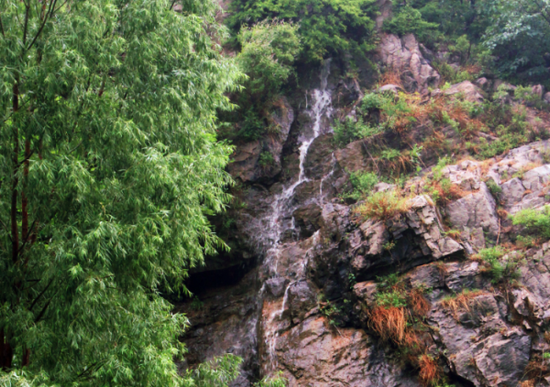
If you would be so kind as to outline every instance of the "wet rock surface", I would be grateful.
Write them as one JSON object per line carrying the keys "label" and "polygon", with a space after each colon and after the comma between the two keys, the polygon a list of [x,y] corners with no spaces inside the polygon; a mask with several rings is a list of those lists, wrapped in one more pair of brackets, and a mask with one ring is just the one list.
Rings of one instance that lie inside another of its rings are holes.
{"label": "wet rock surface", "polygon": [[[467,160],[443,168],[442,174],[463,191],[461,197],[438,207],[419,190],[412,198],[409,211],[383,221],[359,219],[353,205],[338,197],[349,188],[348,172],[366,168],[370,155],[361,140],[336,151],[332,141],[332,118],[338,102],[337,96],[341,86],[327,74],[300,99],[275,113],[285,129],[280,134],[238,147],[230,172],[247,185],[239,193],[239,199],[247,204],[234,213],[233,236],[240,241],[235,267],[241,270],[232,283],[220,284],[211,270],[200,274],[203,285],[195,292],[197,299],[179,304],[176,311],[186,313],[192,325],[182,338],[189,351],[181,367],[189,367],[228,352],[244,357],[243,372],[235,386],[250,386],[261,377],[281,371],[291,387],[322,386],[422,386],[418,370],[391,342],[383,340],[372,328],[368,312],[374,305],[385,275],[400,274],[409,289],[421,289],[428,304],[423,327],[430,356],[436,359],[448,380],[456,387],[516,386],[527,377],[530,361],[550,350],[544,335],[550,321],[550,244],[543,244],[525,251],[518,268],[519,278],[504,285],[493,283],[486,264],[473,258],[478,251],[495,243],[511,243],[518,231],[506,216],[525,208],[540,208],[549,202],[550,165],[545,161],[549,142],[537,142],[515,149],[500,157],[482,162]],[[422,56],[416,40],[386,36],[384,52],[386,63],[405,67],[409,75],[408,88],[420,90],[440,79]],[[258,170],[257,159],[266,150],[277,160],[273,170]],[[375,190],[389,190],[393,187],[382,183]]]}

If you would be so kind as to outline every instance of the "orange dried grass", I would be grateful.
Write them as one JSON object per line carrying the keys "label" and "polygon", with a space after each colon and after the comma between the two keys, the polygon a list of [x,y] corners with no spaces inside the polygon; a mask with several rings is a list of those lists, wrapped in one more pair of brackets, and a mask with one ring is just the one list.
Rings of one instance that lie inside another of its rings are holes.
{"label": "orange dried grass", "polygon": [[379,85],[382,86],[390,84],[393,84],[398,86],[403,87],[403,83],[401,77],[401,75],[394,69],[390,69],[382,74],[379,81]]}
{"label": "orange dried grass", "polygon": [[464,291],[460,294],[453,298],[446,299],[441,302],[443,306],[448,308],[452,311],[454,319],[458,318],[457,314],[458,310],[462,309],[468,311],[470,311],[469,301],[473,299],[484,292],[477,290],[475,291]]}
{"label": "orange dried grass", "polygon": [[548,375],[549,369],[542,358],[538,355],[534,355],[536,356],[530,361],[525,369],[525,374],[527,378],[531,380],[538,381],[542,380],[544,376]]}
{"label": "orange dried grass", "polygon": [[419,289],[415,289],[410,292],[410,304],[413,311],[416,315],[422,316],[426,316],[430,309],[430,305],[422,293]]}
{"label": "orange dried grass", "polygon": [[391,340],[398,344],[403,343],[405,336],[405,332],[407,325],[407,320],[405,310],[404,308],[393,307],[387,308],[379,306],[370,311],[370,327],[384,340]]}
{"label": "orange dried grass", "polygon": [[419,375],[421,381],[425,386],[436,385],[441,380],[442,374],[441,369],[436,361],[430,356],[426,354],[421,355],[418,361],[420,370]]}

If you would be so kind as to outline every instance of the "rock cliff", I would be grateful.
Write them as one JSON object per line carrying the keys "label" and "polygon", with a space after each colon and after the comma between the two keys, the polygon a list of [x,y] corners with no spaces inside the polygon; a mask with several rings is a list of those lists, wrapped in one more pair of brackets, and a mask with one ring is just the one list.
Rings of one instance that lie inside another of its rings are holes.
{"label": "rock cliff", "polygon": [[[355,212],[356,204],[341,198],[350,188],[349,173],[367,168],[372,158],[364,141],[355,141],[340,150],[333,144],[333,120],[352,113],[360,94],[355,82],[330,75],[340,71],[337,64],[328,60],[311,87],[281,101],[273,110],[273,119],[281,130],[259,141],[238,146],[230,171],[241,184],[233,191],[242,205],[231,210],[232,274],[221,281],[220,266],[213,265],[192,276],[190,286],[197,299],[179,304],[176,311],[186,313],[192,325],[182,338],[189,351],[184,366],[190,366],[226,352],[244,357],[243,371],[234,386],[250,386],[258,377],[282,372],[291,387],[306,386],[394,387],[424,385],[428,365],[434,363],[444,379],[456,386],[516,386],[528,380],[545,385],[550,382],[544,360],[550,351],[548,328],[550,295],[550,243],[510,252],[500,259],[515,265],[518,279],[496,283],[476,253],[495,244],[511,244],[520,230],[507,216],[526,208],[541,208],[549,202],[550,170],[548,156],[549,142],[533,142],[498,157],[482,161],[466,158],[437,171],[461,192],[446,203],[435,202],[422,190],[431,175],[434,158],[427,157],[422,171],[403,185],[409,199],[409,209],[387,219],[364,219]],[[428,87],[437,87],[440,79],[412,35],[401,38],[385,35],[377,53],[380,64],[403,73],[403,87],[409,92],[421,92],[429,99]],[[408,325],[400,331],[384,331],[389,317],[376,321],[377,300],[389,277],[396,279],[392,289],[399,289],[419,307],[410,311],[399,305],[396,310],[407,315]],[[474,103],[484,99],[483,91],[469,81],[442,92],[450,96],[459,93]],[[267,169],[258,163],[261,151],[271,152],[274,162]],[[387,191],[393,187],[381,182],[374,190]]]}

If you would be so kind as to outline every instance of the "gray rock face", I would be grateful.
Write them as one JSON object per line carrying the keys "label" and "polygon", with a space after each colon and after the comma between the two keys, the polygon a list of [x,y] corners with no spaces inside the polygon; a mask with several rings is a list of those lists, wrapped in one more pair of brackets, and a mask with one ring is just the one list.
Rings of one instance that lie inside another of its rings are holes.
{"label": "gray rock face", "polygon": [[338,329],[331,327],[323,317],[309,317],[282,337],[277,346],[280,361],[288,372],[289,387],[306,386],[335,387],[377,387],[387,385],[395,386],[420,387],[419,383],[406,375],[405,371],[396,364],[387,363],[383,353],[376,348],[373,341],[364,331],[347,328]]}
{"label": "gray rock face", "polygon": [[[261,179],[268,179],[272,178],[281,172],[281,156],[284,145],[288,137],[292,123],[294,122],[295,114],[287,99],[283,97],[279,102],[272,110],[271,120],[271,124],[274,129],[267,134],[263,139],[239,145],[235,151],[232,163],[228,165],[228,170],[234,178],[241,180],[243,182],[255,182]],[[261,154],[270,154],[273,161],[265,165],[259,165]]]}
{"label": "gray rock face", "polygon": [[[363,278],[373,277],[374,274],[392,267],[399,270],[407,270],[424,263],[451,255],[463,250],[462,246],[451,238],[445,236],[434,207],[424,196],[418,196],[412,200],[411,210],[402,216],[398,216],[385,222],[375,222],[369,219],[361,225],[358,230],[352,234],[350,239],[352,259],[350,263],[353,269]],[[394,245],[389,252],[386,247],[390,243]]]}
{"label": "gray rock face", "polygon": [[471,194],[463,198],[449,204],[446,209],[449,220],[454,227],[462,232],[462,238],[477,250],[485,247],[485,236],[496,242],[500,228],[498,216],[496,212],[496,203],[485,183],[481,183],[479,192]]}
{"label": "gray rock face", "polygon": [[440,75],[434,70],[423,56],[414,35],[409,34],[400,39],[397,35],[383,34],[377,51],[381,62],[386,69],[393,70],[402,75],[404,86],[407,91],[427,91],[428,87],[437,87],[440,80]]}
{"label": "gray rock face", "polygon": [[[241,253],[243,268],[229,281],[220,284],[216,273],[203,272],[205,289],[195,291],[200,302],[186,302],[175,309],[188,315],[192,326],[182,338],[189,350],[182,368],[230,352],[244,357],[243,373],[233,387],[250,387],[260,378],[281,371],[292,387],[332,386],[371,387],[419,387],[418,368],[404,365],[407,361],[392,343],[383,342],[372,328],[367,311],[373,306],[380,288],[380,276],[399,274],[408,289],[422,289],[429,304],[426,319],[420,318],[428,343],[427,350],[438,362],[451,384],[457,387],[517,386],[525,377],[528,362],[550,350],[550,345],[544,339],[550,318],[550,243],[524,251],[517,282],[509,278],[498,284],[492,284],[487,264],[468,257],[496,241],[512,243],[518,230],[512,228],[505,212],[514,213],[523,208],[539,208],[549,202],[550,166],[546,164],[549,142],[534,143],[511,151],[501,158],[480,162],[468,160],[443,168],[442,175],[464,191],[463,197],[439,209],[423,193],[426,176],[419,175],[405,186],[413,196],[409,212],[381,222],[359,218],[353,207],[337,197],[350,184],[345,171],[365,170],[371,157],[363,141],[357,141],[340,150],[334,150],[328,117],[322,120],[322,134],[313,141],[304,162],[306,179],[298,180],[300,162],[298,150],[301,136],[312,131],[312,117],[304,98],[295,104],[296,111],[276,107],[272,116],[284,129],[257,142],[239,145],[230,172],[245,183],[240,197],[247,207],[236,212],[235,233],[245,247]],[[425,58],[433,55],[410,39],[384,35],[380,54],[383,64],[404,70],[405,89],[422,91],[439,79]],[[333,105],[335,114],[349,113],[349,100],[356,97],[349,94]],[[277,197],[299,180],[285,208],[277,209]],[[258,167],[261,152],[270,152],[276,161],[272,170]],[[470,90],[474,101],[482,94],[477,86],[463,84],[456,87],[458,93]],[[259,244],[256,237],[265,234],[268,227],[281,229],[280,239],[270,235]],[[394,185],[380,183],[372,191],[383,192],[395,189]],[[278,219],[265,217],[280,210]],[[275,254],[266,254],[265,247],[277,250]],[[244,260],[257,263],[245,269]],[[461,236],[450,233],[450,229],[460,230]],[[379,0],[389,8],[391,1]],[[348,93],[358,93],[351,86]]]}

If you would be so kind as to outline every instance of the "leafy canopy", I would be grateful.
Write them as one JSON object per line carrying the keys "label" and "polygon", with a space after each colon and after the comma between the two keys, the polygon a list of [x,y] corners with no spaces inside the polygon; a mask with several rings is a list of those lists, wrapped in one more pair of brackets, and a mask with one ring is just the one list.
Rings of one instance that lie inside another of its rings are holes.
{"label": "leafy canopy", "polygon": [[484,17],[491,21],[484,36],[483,43],[493,51],[494,55],[498,56],[497,69],[501,75],[525,81],[547,81],[550,62],[550,0],[519,0],[515,1],[495,0],[485,0]]}
{"label": "leafy canopy", "polygon": [[376,0],[234,0],[231,5],[232,15],[229,19],[229,26],[236,31],[240,30],[241,26],[255,23],[268,19],[277,19],[299,23],[299,30],[304,48],[302,59],[305,62],[320,62],[325,58],[331,55],[340,54],[346,51],[351,51],[364,54],[374,49],[375,29],[374,19],[377,11]]}
{"label": "leafy canopy", "polygon": [[26,0],[1,0],[0,5],[0,287],[0,364],[2,384],[18,381],[38,385],[77,385],[174,386],[194,383],[191,377],[179,379],[173,359],[183,351],[176,341],[186,324],[185,316],[171,314],[171,305],[158,295],[160,286],[171,290],[168,283],[180,282],[190,268],[202,263],[204,254],[223,246],[211,229],[206,216],[222,210],[228,198],[224,190],[231,180],[224,170],[232,149],[216,140],[216,112],[232,108],[224,93],[231,91],[240,75],[233,63],[221,57],[212,1],[184,0],[181,13],[173,12],[171,0],[100,0],[90,1]]}
{"label": "leafy canopy", "polygon": [[300,51],[300,42],[297,32],[297,26],[289,23],[275,21],[271,22],[263,21],[251,27],[243,26],[238,37],[241,44],[242,50],[238,57],[238,61],[243,71],[247,74],[249,78],[245,85],[246,92],[259,104],[264,103],[280,93],[282,87],[293,74],[294,70],[292,66]]}

